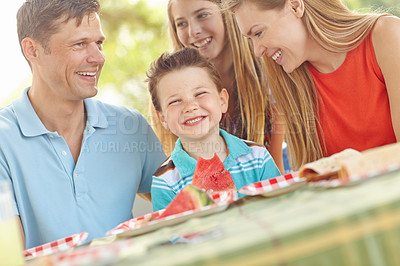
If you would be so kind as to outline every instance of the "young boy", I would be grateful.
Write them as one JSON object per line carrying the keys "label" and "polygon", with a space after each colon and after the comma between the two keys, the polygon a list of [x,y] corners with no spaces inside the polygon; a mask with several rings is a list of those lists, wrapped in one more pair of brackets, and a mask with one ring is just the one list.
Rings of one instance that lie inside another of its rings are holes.
{"label": "young boy", "polygon": [[251,183],[281,175],[269,153],[265,147],[249,141],[242,140],[230,134],[219,128],[219,123],[223,113],[227,112],[229,95],[226,89],[222,88],[220,77],[213,64],[205,58],[201,56],[197,50],[189,48],[184,48],[171,54],[165,53],[153,62],[147,74],[149,91],[158,117],[164,127],[169,130],[179,138],[171,155],[159,168],[153,176],[152,189],[151,189],[153,209],[155,211],[165,208],[184,187],[191,183],[198,158],[211,159],[216,153],[224,165],[225,169],[229,171],[237,189]]}

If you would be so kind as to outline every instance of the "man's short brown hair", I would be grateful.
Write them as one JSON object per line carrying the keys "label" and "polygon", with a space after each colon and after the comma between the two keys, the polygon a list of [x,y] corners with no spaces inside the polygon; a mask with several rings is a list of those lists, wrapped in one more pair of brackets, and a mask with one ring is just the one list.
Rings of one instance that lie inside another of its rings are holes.
{"label": "man's short brown hair", "polygon": [[84,16],[100,12],[100,5],[99,0],[26,0],[17,13],[17,22],[18,36],[20,44],[24,38],[29,37],[37,41],[46,49],[49,40],[52,35],[58,32],[60,23],[58,20],[63,19],[61,22],[67,22],[71,19],[76,19],[78,27],[80,25]]}

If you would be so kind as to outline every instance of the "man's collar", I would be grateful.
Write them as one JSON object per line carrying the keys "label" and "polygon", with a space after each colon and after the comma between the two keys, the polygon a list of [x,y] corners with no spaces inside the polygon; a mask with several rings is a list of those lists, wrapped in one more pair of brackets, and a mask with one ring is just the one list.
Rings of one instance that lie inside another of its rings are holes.
{"label": "man's collar", "polygon": [[[30,87],[26,87],[23,91],[21,96],[17,99],[12,102],[12,105],[17,119],[22,132],[24,136],[28,137],[32,137],[41,135],[51,133],[44,125],[36,113],[29,99],[28,94]],[[84,102],[87,114],[87,126],[105,128],[109,125],[105,115],[101,112],[99,112],[98,107],[93,99],[85,99]]]}
{"label": "man's collar", "polygon": [[23,91],[21,96],[12,103],[15,114],[22,132],[24,136],[28,137],[32,137],[44,134],[51,133],[45,127],[36,113],[29,99],[28,94],[30,87],[26,87]]}
{"label": "man's collar", "polygon": [[95,128],[107,128],[109,124],[106,115],[100,110],[99,109],[99,105],[98,101],[95,100],[90,98],[88,98],[84,100],[85,107],[87,115],[87,125],[89,125]]}

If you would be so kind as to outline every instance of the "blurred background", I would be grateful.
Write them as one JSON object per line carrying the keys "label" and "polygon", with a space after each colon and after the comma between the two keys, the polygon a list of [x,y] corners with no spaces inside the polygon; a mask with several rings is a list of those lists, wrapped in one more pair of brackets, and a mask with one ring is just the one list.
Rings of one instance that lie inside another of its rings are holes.
{"label": "blurred background", "polygon": [[[163,52],[170,49],[170,44],[168,40],[167,19],[166,10],[167,0],[101,0],[102,10],[101,17],[103,30],[107,38],[104,47],[106,58],[106,63],[103,69],[99,83],[99,93],[96,98],[112,104],[122,105],[139,110],[149,120],[148,112],[149,98],[145,82],[145,73],[150,63]],[[20,95],[22,89],[31,83],[30,69],[21,52],[18,41],[16,26],[16,12],[24,0],[7,1],[0,11],[0,20],[2,40],[0,44],[0,50],[2,54],[2,64],[0,64],[0,74],[2,85],[0,96],[0,107],[5,106]],[[383,9],[400,17],[400,0],[345,0],[344,2],[352,9],[367,12],[371,10]],[[145,203],[141,199],[136,202],[135,217],[149,211],[150,205]]]}
{"label": "blurred background", "polygon": [[[139,110],[146,116],[148,95],[144,81],[147,68],[150,62],[164,51],[169,49],[166,21],[166,8],[167,0],[101,0],[102,9],[101,20],[106,39],[104,46],[106,57],[106,63],[103,69],[99,83],[99,94],[95,97],[110,103],[125,105]],[[18,41],[16,26],[16,12],[25,0],[12,0],[0,12],[0,21],[2,36],[0,47],[4,58],[0,67],[2,86],[0,97],[0,106],[6,105],[19,96],[23,88],[30,85],[31,81],[30,69],[21,52]]]}
{"label": "blurred background", "polygon": [[[147,117],[149,99],[145,81],[145,74],[150,62],[166,50],[171,48],[168,40],[166,8],[167,0],[101,0],[102,10],[102,20],[103,30],[107,38],[104,46],[106,61],[99,83],[99,94],[95,97],[107,102],[127,106],[137,109]],[[16,12],[24,0],[14,0],[9,2],[0,10],[0,23],[2,30],[2,39],[0,46],[3,60],[0,69],[2,85],[0,96],[0,106],[6,105],[19,96],[23,88],[30,85],[31,80],[29,66],[21,54],[16,31]],[[400,1],[396,0],[344,0],[351,9],[356,9],[362,12],[383,8],[400,17]]]}

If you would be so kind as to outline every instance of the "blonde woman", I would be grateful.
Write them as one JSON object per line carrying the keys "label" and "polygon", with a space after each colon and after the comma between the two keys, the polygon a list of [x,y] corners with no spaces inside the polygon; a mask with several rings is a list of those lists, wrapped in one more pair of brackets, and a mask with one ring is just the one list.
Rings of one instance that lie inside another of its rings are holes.
{"label": "blonde woman", "polygon": [[[186,47],[195,48],[204,56],[210,59],[215,65],[222,79],[222,86],[227,89],[230,96],[228,112],[224,116],[220,124],[221,128],[240,138],[249,140],[266,145],[280,171],[284,171],[282,155],[283,128],[277,117],[273,116],[273,108],[269,100],[269,94],[265,77],[265,71],[261,63],[253,54],[247,39],[241,36],[233,17],[221,12],[219,1],[215,0],[169,0],[168,7],[169,29],[174,51]],[[172,151],[177,138],[161,126],[153,109],[152,114],[152,120],[154,128],[162,143],[167,154]]]}
{"label": "blonde woman", "polygon": [[226,7],[233,13],[242,34],[251,39],[256,55],[264,59],[271,89],[279,109],[283,114],[288,135],[289,153],[292,167],[298,168],[303,164],[348,148],[362,150],[395,142],[400,138],[400,55],[398,51],[400,44],[400,19],[386,14],[359,14],[351,11],[339,0],[322,1],[318,0],[225,0]]}

